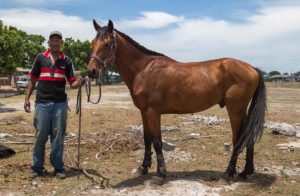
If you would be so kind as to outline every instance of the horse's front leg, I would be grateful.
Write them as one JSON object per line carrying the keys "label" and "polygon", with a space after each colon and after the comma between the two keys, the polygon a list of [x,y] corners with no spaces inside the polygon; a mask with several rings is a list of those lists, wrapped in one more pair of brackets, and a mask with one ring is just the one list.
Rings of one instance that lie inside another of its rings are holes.
{"label": "horse's front leg", "polygon": [[153,144],[156,152],[157,158],[157,172],[159,177],[165,178],[166,176],[167,170],[166,172],[166,167],[164,157],[162,151],[162,141],[161,136],[158,136],[153,139]]}
{"label": "horse's front leg", "polygon": [[152,156],[151,158],[152,153],[151,151],[152,137],[149,128],[146,118],[146,114],[143,112],[141,112],[143,122],[144,140],[145,149],[143,163],[141,166],[139,166],[138,170],[140,174],[145,175],[148,173],[148,168],[150,168],[152,163]]}
{"label": "horse's front leg", "polygon": [[152,108],[148,108],[146,115],[146,119],[149,126],[149,130],[152,138],[153,144],[157,157],[157,172],[158,176],[153,179],[153,182],[157,184],[162,184],[167,172],[164,158],[162,150],[162,146],[161,129],[161,115],[153,109]]}

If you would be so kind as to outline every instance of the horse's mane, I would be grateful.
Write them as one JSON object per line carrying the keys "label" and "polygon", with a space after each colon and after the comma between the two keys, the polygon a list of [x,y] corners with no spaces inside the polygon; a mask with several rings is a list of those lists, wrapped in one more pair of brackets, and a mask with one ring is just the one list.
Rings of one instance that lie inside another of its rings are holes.
{"label": "horse's mane", "polygon": [[137,48],[143,52],[150,55],[157,56],[164,56],[166,55],[153,51],[148,49],[141,45],[130,37],[124,33],[119,31],[116,29],[115,29],[119,35],[130,43]]}

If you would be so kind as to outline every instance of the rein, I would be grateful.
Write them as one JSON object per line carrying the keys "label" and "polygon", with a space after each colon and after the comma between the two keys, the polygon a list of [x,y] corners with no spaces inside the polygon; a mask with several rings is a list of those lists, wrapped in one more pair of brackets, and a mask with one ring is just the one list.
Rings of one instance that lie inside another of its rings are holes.
{"label": "rein", "polygon": [[98,90],[99,94],[98,98],[95,102],[91,100],[91,83],[89,80],[86,84],[86,88],[87,100],[88,103],[97,104],[100,102],[102,94],[102,88],[101,90],[102,85],[100,81],[98,87]]}
{"label": "rein", "polygon": [[82,95],[81,89],[82,87],[81,85],[78,89],[77,97],[76,108],[76,113],[79,117],[78,123],[79,128],[78,135],[78,144],[77,149],[78,153],[77,158],[77,179],[79,179],[80,171],[80,146],[81,130],[81,120],[82,114],[81,109],[82,103],[81,105]]}
{"label": "rein", "polygon": [[[77,159],[77,179],[79,179],[80,171],[80,148],[81,134],[82,108],[82,87],[81,85],[78,89],[76,105],[76,114],[79,116],[78,121],[79,130],[78,131],[78,145],[77,152],[78,150]],[[101,83],[99,83],[99,94],[98,98],[95,102],[91,100],[91,82],[88,80],[86,83],[85,87],[86,87],[87,98],[87,102],[89,103],[96,104],[100,102],[101,98],[102,91],[101,90]]]}

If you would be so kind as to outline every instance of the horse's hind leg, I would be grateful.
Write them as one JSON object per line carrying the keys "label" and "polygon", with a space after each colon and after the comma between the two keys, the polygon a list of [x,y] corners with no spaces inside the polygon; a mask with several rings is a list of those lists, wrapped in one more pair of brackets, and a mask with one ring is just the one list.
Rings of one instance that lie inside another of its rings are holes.
{"label": "horse's hind leg", "polygon": [[140,174],[145,175],[148,173],[148,168],[150,168],[152,163],[152,156],[151,158],[152,153],[151,150],[152,138],[147,121],[146,116],[147,115],[143,112],[141,112],[143,122],[144,136],[144,140],[145,150],[143,164],[138,168],[138,172],[139,170]]}
{"label": "horse's hind leg", "polygon": [[253,155],[254,153],[254,142],[253,140],[253,145],[250,146],[252,147],[247,147],[246,158],[246,162],[245,167],[243,171],[243,172],[240,173],[239,176],[240,177],[243,179],[247,179],[247,176],[253,173],[254,171]]}
{"label": "horse's hind leg", "polygon": [[246,116],[247,104],[242,104],[241,106],[241,102],[235,101],[229,102],[231,101],[226,101],[226,107],[228,111],[229,116],[232,129],[232,136],[233,150],[231,158],[229,164],[225,173],[223,177],[227,180],[228,180],[233,177],[236,173],[236,165],[238,157],[240,153],[234,148],[236,145],[239,138],[240,132],[245,116]]}

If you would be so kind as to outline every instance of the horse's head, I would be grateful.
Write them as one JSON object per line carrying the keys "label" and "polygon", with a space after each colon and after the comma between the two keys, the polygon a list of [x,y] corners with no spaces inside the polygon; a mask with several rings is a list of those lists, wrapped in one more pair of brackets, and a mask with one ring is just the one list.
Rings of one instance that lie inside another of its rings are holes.
{"label": "horse's head", "polygon": [[108,65],[109,64],[113,63],[115,58],[116,42],[116,33],[114,30],[113,22],[109,19],[108,25],[104,27],[102,27],[94,20],[93,19],[93,24],[95,29],[97,33],[96,37],[92,40],[92,54],[89,62],[87,66],[88,72],[88,76],[92,78],[96,78],[100,75],[98,74],[103,71]]}

